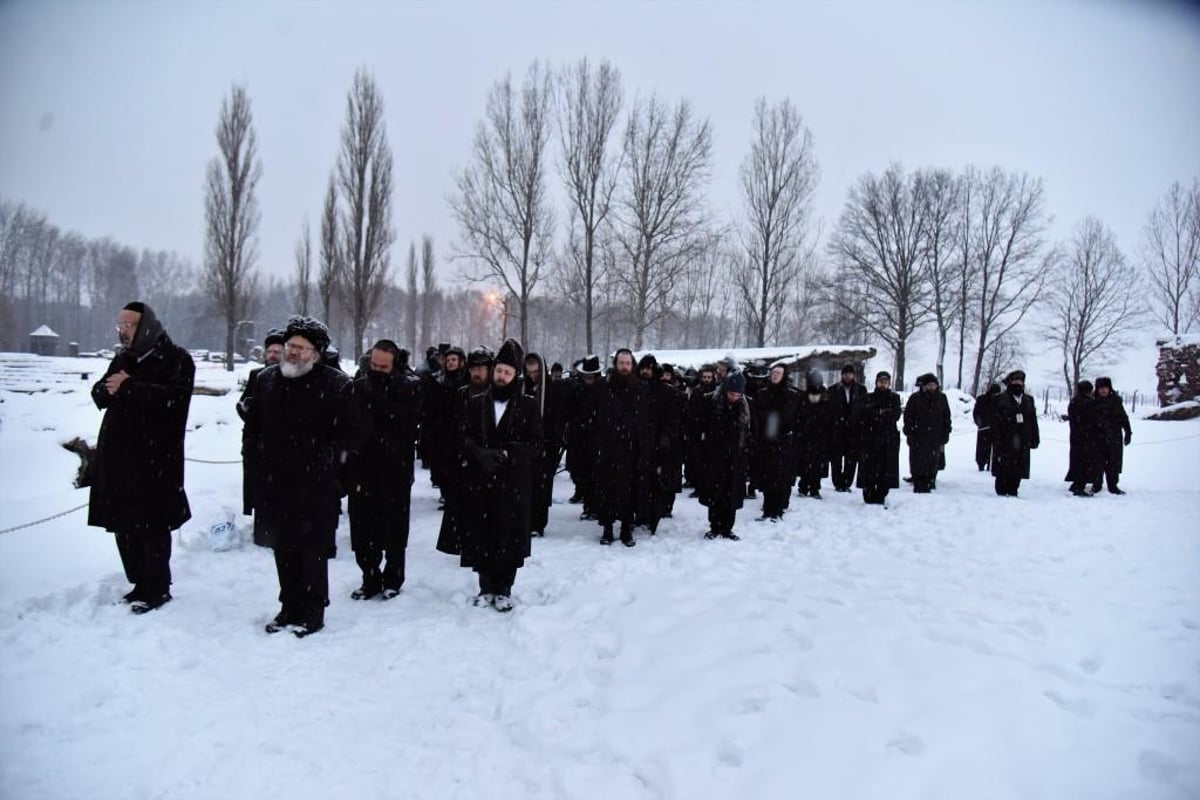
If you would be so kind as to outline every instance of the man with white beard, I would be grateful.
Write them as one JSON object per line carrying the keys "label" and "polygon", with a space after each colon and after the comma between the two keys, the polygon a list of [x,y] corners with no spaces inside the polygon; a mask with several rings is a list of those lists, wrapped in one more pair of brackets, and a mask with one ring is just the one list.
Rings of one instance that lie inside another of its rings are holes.
{"label": "man with white beard", "polygon": [[339,516],[341,490],[339,480],[353,436],[344,389],[351,380],[343,373],[319,363],[330,338],[324,324],[307,317],[291,317],[284,334],[285,344],[284,360],[277,366],[267,367],[259,374],[255,397],[247,412],[243,449],[255,459],[255,510],[261,519],[266,544],[274,549],[282,609],[266,627],[268,634],[289,628],[299,638],[322,629],[328,597],[328,556],[333,547]]}

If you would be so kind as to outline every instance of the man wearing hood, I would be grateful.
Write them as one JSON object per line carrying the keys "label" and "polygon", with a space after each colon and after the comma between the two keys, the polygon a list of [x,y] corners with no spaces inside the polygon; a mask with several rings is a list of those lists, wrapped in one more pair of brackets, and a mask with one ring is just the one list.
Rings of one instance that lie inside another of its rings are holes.
{"label": "man wearing hood", "polygon": [[748,451],[750,435],[750,407],[745,397],[746,379],[742,372],[733,372],[727,376],[720,389],[711,395],[712,408],[706,423],[706,439],[709,454],[712,459],[707,484],[701,491],[700,502],[708,508],[709,531],[704,536],[708,539],[722,538],[735,541],[741,539],[733,530],[737,511],[744,504],[748,467]]}
{"label": "man wearing hood", "polygon": [[848,492],[855,479],[859,447],[855,439],[855,427],[852,420],[853,406],[867,394],[867,389],[855,379],[857,374],[854,364],[847,363],[842,367],[839,384],[829,389],[828,396],[832,421],[830,478],[836,492]]}
{"label": "man wearing hood", "polygon": [[414,474],[414,455],[419,413],[419,380],[408,372],[400,349],[392,340],[380,339],[368,353],[367,370],[348,387],[348,409],[355,437],[350,446],[346,484],[352,548],[362,575],[362,585],[351,594],[352,599],[364,600],[379,596],[385,601],[398,595],[405,580],[406,550],[409,532],[411,490]]}
{"label": "man wearing hood", "polygon": [[948,401],[941,391],[936,375],[928,373],[917,378],[918,390],[909,397],[903,412],[903,432],[909,448],[910,469],[914,493],[928,493],[936,488],[937,472],[945,466],[944,448],[951,434],[951,416]]}
{"label": "man wearing hood", "polygon": [[829,469],[831,426],[832,413],[827,393],[819,372],[813,371],[806,376],[806,387],[798,402],[796,440],[797,455],[796,464],[799,496],[821,499],[820,489],[822,479]]}
{"label": "man wearing hood", "polygon": [[[263,354],[264,366],[253,369],[248,375],[246,384],[235,408],[240,418],[245,422],[247,413],[256,391],[258,375],[267,367],[278,364],[282,359],[284,344],[284,331],[280,329],[271,329],[265,338]],[[243,451],[243,514],[248,515],[253,514],[254,502],[252,491],[255,483],[252,473],[254,469],[253,455]],[[266,541],[259,518],[255,516],[253,530],[253,540],[256,545],[266,546]]]}
{"label": "man wearing hood", "polygon": [[127,304],[118,315],[117,329],[122,347],[101,379],[92,388],[92,401],[104,412],[93,462],[94,475],[90,490],[88,524],[113,532],[126,577],[133,587],[123,598],[134,614],[143,614],[170,601],[171,532],[192,517],[184,486],[184,436],[194,379],[194,365],[187,351],[173,343],[150,307],[136,300]]}
{"label": "man wearing hood", "polygon": [[800,398],[798,392],[788,383],[786,366],[778,364],[770,368],[766,385],[758,391],[751,406],[752,418],[752,442],[750,460],[751,482],[763,490],[762,519],[774,522],[780,520],[789,503],[790,489],[795,479],[795,429]]}
{"label": "man wearing hood", "polygon": [[1021,370],[1014,370],[1004,379],[1005,389],[996,399],[994,407],[995,413],[995,435],[993,443],[992,472],[995,479],[996,495],[1017,497],[1021,480],[1030,477],[1030,450],[1038,448],[1040,441],[1036,410],[1033,398],[1025,393],[1025,373]]}
{"label": "man wearing hood", "polygon": [[467,400],[462,427],[463,452],[466,463],[466,497],[471,498],[461,509],[463,515],[461,564],[478,572],[479,590],[475,605],[490,606],[500,612],[512,611],[511,591],[517,571],[530,554],[530,538],[535,466],[543,447],[540,417],[534,399],[523,394],[519,374],[525,360],[519,343],[508,338],[497,353],[491,386],[485,393]]}
{"label": "man wearing hood", "polygon": [[1123,466],[1123,447],[1131,443],[1131,426],[1120,395],[1114,392],[1111,379],[1107,377],[1098,377],[1095,382],[1094,410],[1096,422],[1096,452],[1099,459],[1100,473],[1094,477],[1093,492],[1101,491],[1101,476],[1105,480],[1109,493],[1116,495],[1126,494],[1118,485]]}
{"label": "man wearing hood", "polygon": [[890,390],[890,373],[881,370],[876,376],[874,392],[863,395],[855,404],[852,413],[858,447],[858,471],[857,486],[862,490],[864,502],[868,504],[884,505],[890,489],[899,487],[899,462],[900,434],[896,424],[902,414],[899,395]]}
{"label": "man wearing hood", "polygon": [[547,379],[544,360],[537,352],[530,352],[524,358],[524,393],[533,399],[538,409],[542,423],[543,449],[535,464],[534,483],[534,492],[531,523],[533,536],[543,538],[548,521],[548,512],[552,503],[553,483],[562,455],[564,401],[560,383]]}
{"label": "man wearing hood", "polygon": [[261,516],[268,543],[274,550],[282,609],[266,627],[268,634],[288,629],[301,638],[322,629],[328,597],[328,557],[334,547],[347,454],[356,440],[347,406],[348,375],[322,363],[322,355],[329,343],[328,331],[320,321],[296,315],[289,320],[285,333],[284,361],[261,372],[254,402],[250,406],[243,435],[243,452],[253,453],[256,464],[256,513]]}

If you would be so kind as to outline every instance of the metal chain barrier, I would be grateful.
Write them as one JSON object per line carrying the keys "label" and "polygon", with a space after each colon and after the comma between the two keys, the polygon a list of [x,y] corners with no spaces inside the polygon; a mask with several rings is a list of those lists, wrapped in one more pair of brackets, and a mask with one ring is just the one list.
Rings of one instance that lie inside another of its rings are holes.
{"label": "metal chain barrier", "polygon": [[84,503],[78,506],[48,517],[12,527],[6,529],[0,530],[0,535],[45,523],[59,518],[83,509],[88,507],[89,503]]}

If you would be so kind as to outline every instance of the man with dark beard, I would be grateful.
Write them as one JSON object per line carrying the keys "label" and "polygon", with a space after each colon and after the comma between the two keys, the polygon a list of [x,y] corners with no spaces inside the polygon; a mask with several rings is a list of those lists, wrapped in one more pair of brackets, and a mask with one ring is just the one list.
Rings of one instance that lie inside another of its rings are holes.
{"label": "man with dark beard", "polygon": [[511,589],[518,569],[530,554],[531,507],[533,500],[535,465],[542,451],[541,423],[534,399],[523,394],[517,375],[524,361],[521,345],[509,338],[498,351],[490,390],[467,401],[462,425],[463,451],[467,463],[465,488],[470,501],[463,506],[462,566],[474,569],[479,575],[479,590],[475,605],[488,605],[500,612],[512,611]]}
{"label": "man with dark beard", "polygon": [[1033,398],[1024,393],[1025,373],[1021,370],[1014,370],[1004,379],[1005,389],[995,400],[995,435],[993,443],[992,473],[995,479],[996,495],[1017,497],[1021,480],[1030,476],[1030,450],[1038,448],[1040,441],[1036,410]]}
{"label": "man with dark beard", "polygon": [[[264,366],[250,370],[246,384],[236,406],[237,413],[244,423],[249,405],[253,402],[258,376],[265,367],[276,365],[282,360],[284,345],[284,332],[279,329],[271,329],[264,340]],[[251,454],[243,452],[243,514],[248,515],[253,514],[254,502],[252,491],[254,484],[252,473],[255,468]],[[259,517],[255,517],[253,528],[253,540],[256,545],[267,546]]]}
{"label": "man with dark beard", "polygon": [[762,519],[776,522],[781,519],[789,503],[790,488],[796,475],[795,431],[799,394],[787,379],[787,369],[782,363],[770,367],[766,386],[758,390],[751,407],[753,430],[750,460],[751,482],[763,490]]}
{"label": "man with dark beard", "polygon": [[854,481],[859,447],[855,439],[856,430],[852,418],[853,406],[868,393],[865,387],[856,381],[856,370],[853,364],[846,363],[842,368],[840,382],[829,390],[828,395],[832,425],[830,460],[830,478],[836,492],[849,492]]}
{"label": "man with dark beard", "polygon": [[686,402],[684,413],[684,426],[686,443],[685,470],[686,482],[693,487],[690,497],[698,497],[700,488],[707,480],[706,476],[709,463],[705,448],[704,433],[711,404],[704,398],[716,389],[716,365],[707,364],[702,366],[698,373],[696,385],[691,389]]}
{"label": "man with dark beard", "polygon": [[407,374],[400,350],[392,340],[381,339],[368,352],[367,371],[350,385],[348,403],[355,436],[347,466],[348,506],[352,548],[362,573],[362,585],[351,594],[352,599],[363,600],[379,596],[385,601],[398,595],[405,580],[405,561],[409,530],[411,489],[414,472],[414,451],[419,417],[419,381]]}
{"label": "man with dark beard", "polygon": [[798,491],[799,496],[821,499],[820,488],[822,479],[829,469],[829,460],[831,429],[831,409],[827,393],[819,373],[814,371],[807,374],[805,391],[799,400],[796,435]]}
{"label": "man with dark beard", "polygon": [[[461,555],[461,510],[464,502],[463,487],[466,477],[466,466],[462,455],[461,442],[455,442],[455,458],[450,478],[442,491],[444,499],[443,513],[436,548],[440,552],[456,556]],[[456,429],[460,430],[468,401],[487,392],[492,380],[492,370],[495,356],[490,348],[482,346],[473,349],[466,357],[468,380],[465,385],[459,388],[452,412]]]}
{"label": "man with dark beard", "polygon": [[1097,493],[1101,490],[1101,476],[1106,481],[1108,492],[1115,495],[1126,494],[1117,484],[1123,468],[1123,447],[1131,443],[1131,426],[1120,395],[1114,392],[1111,379],[1107,377],[1098,377],[1095,382],[1094,412],[1096,421],[1096,452],[1099,459],[1100,473],[1095,476],[1092,492]]}
{"label": "man with dark beard", "polygon": [[104,412],[95,452],[89,502],[88,524],[113,532],[126,577],[134,588],[123,597],[134,614],[143,614],[171,601],[171,532],[192,517],[184,487],[184,434],[193,385],[195,367],[187,351],[173,343],[150,307],[135,300],[119,311],[117,329],[122,347],[91,392],[94,404]]}
{"label": "man with dark beard", "polygon": [[328,597],[328,557],[334,546],[342,492],[339,472],[354,437],[346,407],[348,378],[343,372],[321,364],[322,353],[329,342],[326,326],[312,318],[291,317],[285,332],[285,361],[260,373],[254,402],[250,406],[243,435],[243,450],[254,454],[256,465],[256,511],[261,516],[268,543],[274,549],[282,609],[266,627],[268,634],[288,629],[301,638],[322,629]]}
{"label": "man with dark beard", "polygon": [[444,505],[447,484],[453,480],[459,434],[455,412],[459,389],[466,383],[465,354],[460,347],[447,345],[445,352],[441,356],[441,371],[424,382],[422,400],[421,438],[427,447],[425,458],[429,466],[431,482],[442,492],[440,505]]}
{"label": "man with dark beard", "polygon": [[634,547],[633,525],[635,521],[649,517],[652,445],[650,433],[650,410],[647,392],[635,376],[633,352],[627,348],[619,348],[614,355],[612,373],[593,392],[585,423],[594,436],[594,508],[602,527],[601,545],[611,545],[614,540],[612,527],[619,522],[621,543],[628,547]]}
{"label": "man with dark beard", "polygon": [[701,491],[700,502],[707,507],[710,529],[704,536],[708,539],[723,538],[735,541],[741,539],[733,530],[737,511],[744,504],[748,467],[748,449],[750,433],[750,407],[744,396],[746,380],[742,372],[732,372],[726,377],[720,389],[709,396],[713,407],[707,418],[706,431],[707,452],[712,458],[707,484]]}
{"label": "man with dark beard", "polygon": [[571,377],[566,402],[566,464],[568,472],[575,486],[575,492],[568,502],[583,504],[581,519],[595,519],[594,508],[594,476],[595,456],[593,432],[589,426],[587,414],[591,401],[591,396],[601,382],[599,357],[592,353],[578,363],[577,376]]}
{"label": "man with dark beard", "polygon": [[535,352],[530,352],[524,358],[524,393],[535,401],[542,422],[543,450],[534,466],[534,492],[531,521],[533,537],[544,537],[548,520],[548,512],[552,503],[553,483],[562,455],[563,424],[563,409],[564,405],[560,384],[547,380],[544,360]]}
{"label": "man with dark beard", "polygon": [[909,397],[903,412],[903,432],[909,448],[910,469],[914,493],[928,493],[936,488],[937,472],[945,466],[944,448],[951,434],[951,416],[948,401],[940,389],[936,375],[928,373],[917,378],[918,390]]}
{"label": "man with dark beard", "polygon": [[864,502],[868,504],[884,505],[890,489],[899,487],[899,462],[900,434],[896,424],[902,414],[899,395],[890,390],[890,373],[882,371],[876,375],[875,390],[857,400],[852,411],[852,418],[859,447],[857,487],[862,489]]}

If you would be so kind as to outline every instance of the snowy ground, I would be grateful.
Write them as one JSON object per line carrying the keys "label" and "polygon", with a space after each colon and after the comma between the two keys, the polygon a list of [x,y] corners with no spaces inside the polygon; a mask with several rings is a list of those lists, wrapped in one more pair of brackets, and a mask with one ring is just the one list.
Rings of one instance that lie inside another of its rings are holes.
{"label": "snowy ground", "polygon": [[[438,516],[426,473],[418,473],[407,584],[396,601],[355,603],[347,598],[359,581],[342,525],[326,630],[303,641],[261,632],[278,605],[271,553],[254,547],[211,553],[206,529],[240,498],[238,465],[188,463],[186,483],[197,518],[180,532],[173,560],[175,602],[140,619],[114,603],[127,588],[110,534],[84,527],[85,511],[0,537],[0,795],[6,798],[536,798],[1196,798],[1200,786],[1200,423],[1134,422],[1134,446],[1127,450],[1126,496],[1077,500],[1065,492],[1066,426],[1043,419],[1043,444],[1019,499],[1000,499],[972,463],[973,434],[960,413],[937,494],[893,493],[888,511],[863,505],[858,494],[794,500],[783,524],[756,523],[754,505],[739,512],[740,542],[704,541],[703,510],[684,496],[658,535],[631,549],[598,547],[595,524],[580,523],[560,481],[547,537],[517,578],[515,614],[470,607],[474,576],[434,550]],[[102,363],[57,360],[0,370],[0,530],[81,504],[87,493],[69,488],[77,461],[57,445],[77,434],[94,437],[99,418],[76,371]],[[188,455],[216,460],[237,458],[240,428],[230,396],[193,400]],[[197,383],[228,386],[232,378],[205,364]]]}

